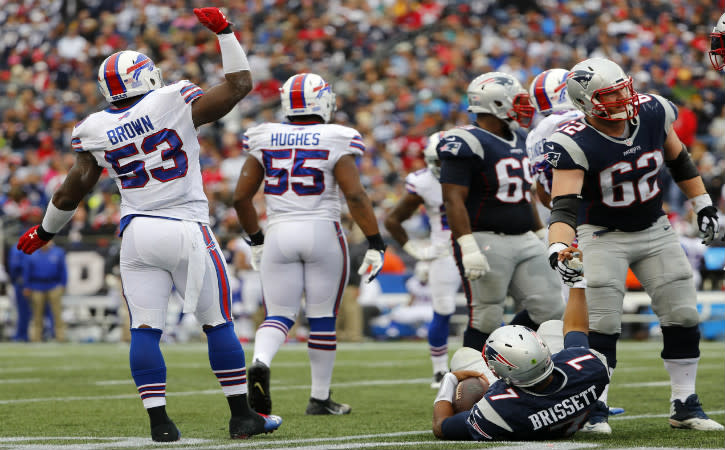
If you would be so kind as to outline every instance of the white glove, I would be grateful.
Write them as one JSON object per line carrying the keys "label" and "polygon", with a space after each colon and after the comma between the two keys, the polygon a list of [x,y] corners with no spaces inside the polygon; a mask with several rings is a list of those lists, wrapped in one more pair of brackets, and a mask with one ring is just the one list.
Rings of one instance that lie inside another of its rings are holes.
{"label": "white glove", "polygon": [[559,252],[569,247],[561,242],[554,242],[549,247],[549,261],[552,268],[558,271],[565,285],[572,287],[584,279],[583,272],[583,264],[580,258],[575,257],[570,260],[559,261],[558,258]]}
{"label": "white glove", "polygon": [[450,254],[448,247],[440,245],[423,245],[417,242],[409,240],[402,247],[404,251],[405,251],[415,259],[423,261],[429,261]]}
{"label": "white glove", "polygon": [[252,255],[251,264],[254,271],[259,271],[261,267],[261,262],[263,253],[264,243],[259,245],[252,245],[251,248]]}
{"label": "white glove", "polygon": [[464,274],[467,279],[471,280],[475,280],[482,276],[490,270],[490,267],[484,254],[480,250],[472,234],[468,234],[460,237],[457,240],[461,250],[462,256],[462,262],[464,269]]}
{"label": "white glove", "polygon": [[364,280],[369,283],[378,275],[383,266],[384,258],[384,251],[372,249],[368,249],[365,254],[364,259],[358,270],[358,275],[364,275],[370,268],[370,272]]}
{"label": "white glove", "polygon": [[693,208],[697,215],[698,228],[703,238],[702,244],[708,245],[712,243],[713,241],[721,239],[719,231],[718,213],[716,208],[712,204],[709,194],[703,194],[691,199]]}

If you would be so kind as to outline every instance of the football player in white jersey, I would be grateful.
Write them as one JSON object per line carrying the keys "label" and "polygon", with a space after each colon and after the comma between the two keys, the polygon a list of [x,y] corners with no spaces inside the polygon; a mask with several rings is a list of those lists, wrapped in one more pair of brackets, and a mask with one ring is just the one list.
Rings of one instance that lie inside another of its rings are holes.
{"label": "football player in white jersey", "polygon": [[[305,414],[317,415],[350,413],[350,406],[332,401],[329,391],[336,352],[336,315],[348,278],[349,262],[347,242],[340,221],[340,191],[345,196],[351,215],[368,239],[369,247],[358,273],[362,274],[371,268],[366,280],[371,281],[382,267],[385,248],[371,203],[361,184],[355,160],[365,149],[360,133],[352,128],[328,123],[336,109],[335,96],[327,82],[317,74],[301,73],[290,77],[280,90],[283,114],[290,121],[285,123],[264,123],[249,129],[244,136],[243,147],[250,155],[242,169],[234,197],[234,205],[243,228],[250,237],[254,263],[261,273],[266,316],[256,333],[253,362],[249,369],[250,405],[258,412],[267,414],[272,410],[269,384],[271,363],[295,321],[304,294],[305,312],[310,328],[308,347],[311,369],[311,395]],[[259,225],[252,199],[263,181],[268,220],[265,237]]]}
{"label": "football player in white jersey", "polygon": [[[436,150],[442,133],[438,132],[429,137],[424,153],[427,168],[406,175],[406,193],[386,218],[384,224],[393,237],[408,254],[421,261],[430,261],[429,272],[429,281],[433,302],[433,318],[428,329],[428,339],[433,370],[433,381],[430,386],[436,389],[440,387],[440,381],[448,370],[448,340],[450,319],[455,310],[455,298],[461,283],[452,253],[451,234],[443,206],[441,187],[439,180],[440,172],[440,163]],[[409,239],[402,223],[413,215],[423,204],[431,225],[430,245],[423,245]]]}
{"label": "football player in white jersey", "polygon": [[[529,156],[531,173],[536,181],[537,198],[542,205],[550,209],[551,195],[552,167],[546,162],[547,154],[544,145],[546,139],[565,123],[582,118],[584,114],[573,106],[567,95],[566,82],[569,73],[566,69],[554,68],[542,72],[533,79],[529,89],[530,99],[537,112],[544,116],[528,134],[526,140],[526,150]],[[547,217],[541,217],[544,222]]]}
{"label": "football player in white jersey", "polygon": [[231,300],[225,260],[209,226],[208,204],[203,189],[199,163],[200,146],[195,132],[199,126],[220,119],[251,91],[252,83],[248,61],[225,16],[216,7],[193,10],[202,24],[217,34],[226,80],[204,92],[198,86],[186,80],[164,86],[160,71],[146,55],[129,50],[114,53],[103,62],[98,73],[99,90],[110,104],[108,109],[92,114],[74,127],[71,145],[76,152],[76,162],[48,205],[42,223],[29,229],[19,240],[18,248],[30,254],[44,245],[65,226],[86,194],[92,190],[104,169],[114,178],[121,194],[122,217],[120,227],[122,238],[120,261],[122,287],[131,318],[130,369],[139,393],[150,418],[151,436],[154,441],[177,441],[181,434],[166,412],[166,368],[159,344],[164,327],[168,302],[173,287],[184,299],[184,312],[194,312],[207,337],[210,363],[231,409],[230,438],[243,438],[272,431],[281,425],[280,417],[259,415],[248,407],[244,352],[235,334],[230,313]]}

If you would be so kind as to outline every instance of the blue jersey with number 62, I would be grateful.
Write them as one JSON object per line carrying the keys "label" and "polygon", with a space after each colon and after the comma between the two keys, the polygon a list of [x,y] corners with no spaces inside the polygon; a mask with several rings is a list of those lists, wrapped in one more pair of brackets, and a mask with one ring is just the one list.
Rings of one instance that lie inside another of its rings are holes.
{"label": "blue jersey with number 62", "polygon": [[628,124],[630,132],[628,138],[616,138],[603,134],[586,123],[585,118],[565,124],[546,141],[547,162],[556,169],[565,170],[580,169],[585,171],[581,205],[578,214],[578,223],[596,225],[626,231],[639,231],[648,227],[664,214],[662,207],[662,190],[660,179],[663,175],[664,159],[663,147],[667,134],[677,117],[677,108],[669,101],[657,95],[639,94],[639,115]]}

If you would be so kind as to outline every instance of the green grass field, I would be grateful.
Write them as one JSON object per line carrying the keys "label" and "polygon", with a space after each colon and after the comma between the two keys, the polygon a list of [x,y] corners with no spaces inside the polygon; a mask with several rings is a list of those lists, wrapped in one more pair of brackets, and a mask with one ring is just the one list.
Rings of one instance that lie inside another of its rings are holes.
{"label": "green grass field", "polygon": [[[338,417],[304,416],[309,393],[309,370],[305,344],[285,344],[272,365],[273,412],[283,417],[284,423],[277,432],[244,441],[230,441],[227,437],[228,409],[215,378],[209,370],[205,343],[163,345],[168,371],[168,411],[182,432],[182,441],[161,446],[165,448],[263,448],[348,449],[367,448],[436,449],[504,447],[490,444],[436,441],[430,430],[434,392],[429,386],[431,370],[426,342],[339,344],[333,383],[333,399],[353,405],[352,415]],[[151,444],[147,418],[130,376],[127,344],[0,344],[0,449],[100,449],[159,448]],[[724,433],[671,429],[668,424],[669,378],[659,357],[660,342],[620,342],[617,368],[610,395],[610,404],[626,408],[626,414],[611,418],[613,434],[607,437],[596,437],[579,433],[571,441],[555,443],[507,444],[508,448],[620,448],[645,447],[724,448]],[[725,347],[722,342],[702,342],[697,388],[706,412],[721,423],[724,418],[725,390]],[[248,361],[252,350],[249,345],[246,349]]]}

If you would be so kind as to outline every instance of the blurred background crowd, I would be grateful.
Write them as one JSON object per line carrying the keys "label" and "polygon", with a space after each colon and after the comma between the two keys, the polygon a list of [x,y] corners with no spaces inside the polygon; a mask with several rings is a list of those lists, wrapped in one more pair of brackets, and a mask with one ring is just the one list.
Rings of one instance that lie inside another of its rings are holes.
{"label": "blurred background crowd", "polygon": [[[74,155],[69,144],[73,124],[105,106],[95,84],[99,65],[110,53],[128,48],[148,54],[161,69],[166,83],[188,78],[205,89],[219,82],[223,75],[216,37],[198,23],[191,9],[200,6],[223,6],[248,55],[254,79],[254,91],[220,122],[200,129],[203,177],[214,229],[222,243],[234,239],[241,231],[230,200],[244,157],[240,147],[244,130],[263,121],[280,121],[278,87],[296,72],[316,72],[329,81],[337,95],[338,110],[333,121],[359,129],[367,147],[359,163],[363,181],[381,220],[403,192],[405,174],[423,167],[422,150],[430,133],[470,122],[464,90],[475,76],[494,70],[513,74],[526,86],[541,71],[556,67],[568,68],[587,57],[602,56],[616,60],[634,79],[637,91],[663,94],[680,107],[675,129],[692,154],[714,201],[723,211],[723,180],[725,168],[725,95],[723,75],[711,69],[707,55],[710,29],[725,9],[724,0],[435,0],[413,1],[385,0],[236,0],[214,2],[127,0],[22,0],[5,2],[0,13],[0,214],[7,249],[28,225],[38,223],[53,192],[73,163]],[[94,245],[111,243],[119,220],[119,197],[115,184],[105,176],[71,222],[66,239],[76,243],[93,238]],[[667,211],[684,238],[696,236],[691,209],[665,177]],[[409,223],[413,237],[426,234],[425,219]]]}

